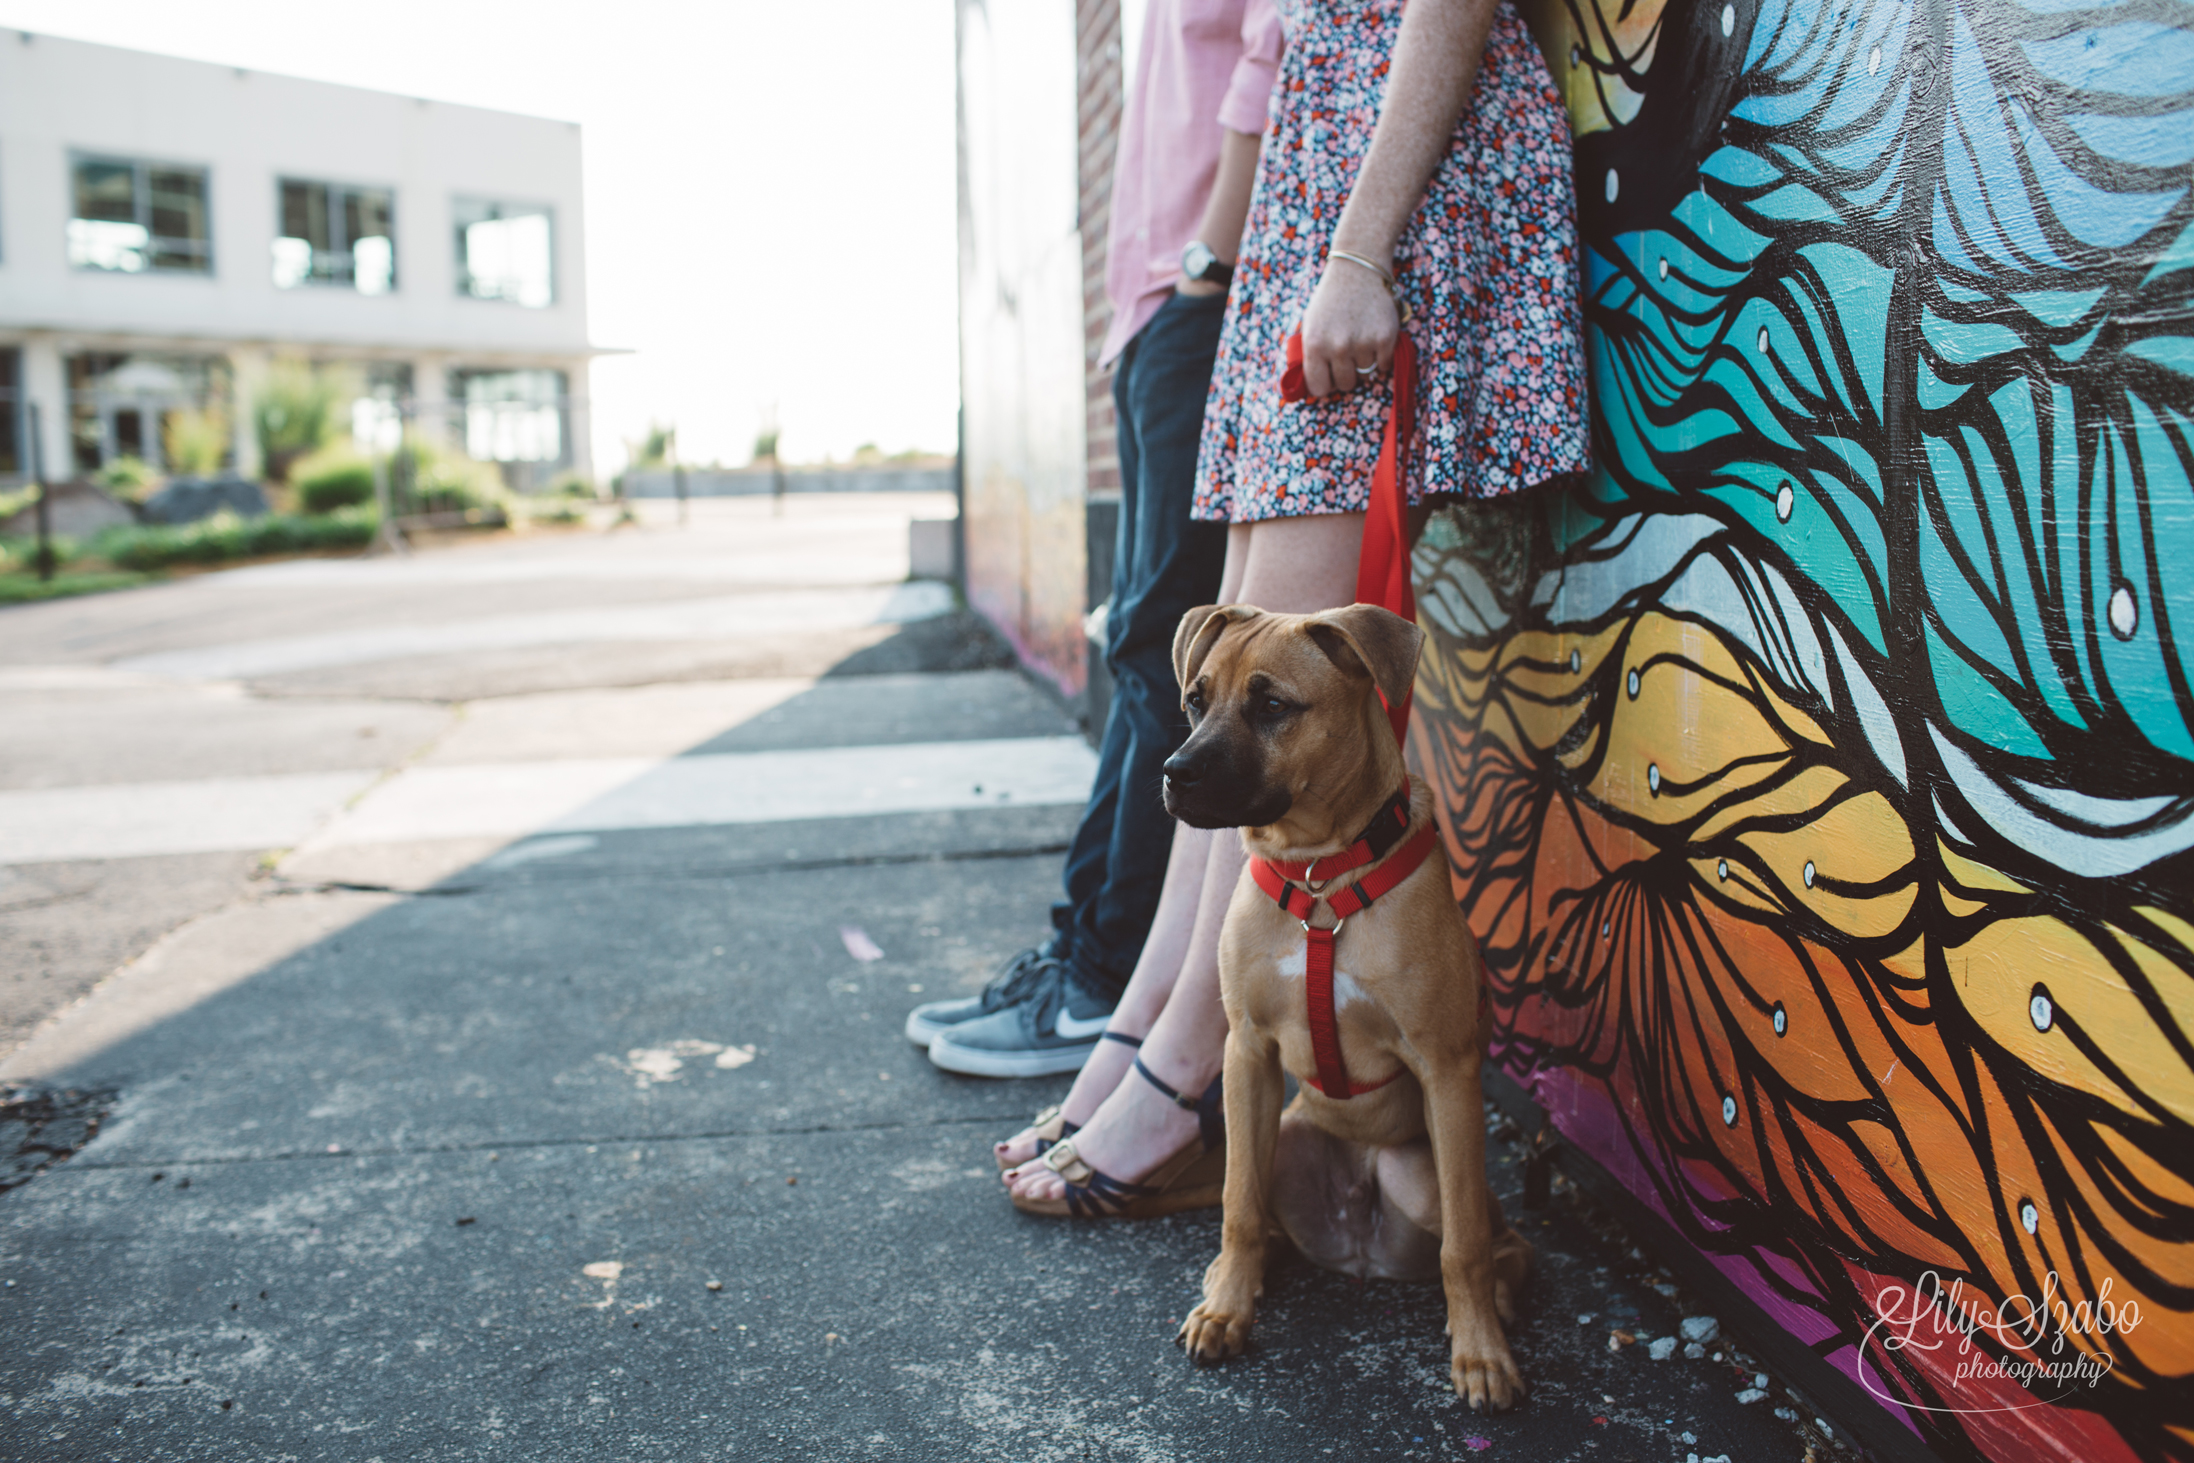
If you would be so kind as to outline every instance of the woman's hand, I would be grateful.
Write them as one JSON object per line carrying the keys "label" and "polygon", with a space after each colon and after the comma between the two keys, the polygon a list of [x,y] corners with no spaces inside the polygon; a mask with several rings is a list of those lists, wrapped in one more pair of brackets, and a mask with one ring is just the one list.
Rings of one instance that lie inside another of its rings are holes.
{"label": "woman's hand", "polygon": [[1400,326],[1399,311],[1384,282],[1373,272],[1348,260],[1329,259],[1302,321],[1304,385],[1312,398],[1351,391],[1364,380],[1389,369]]}
{"label": "woman's hand", "polygon": [[[1395,44],[1390,75],[1371,144],[1333,234],[1331,248],[1374,261],[1391,261],[1399,250],[1404,228],[1422,201],[1429,181],[1447,154],[1472,87],[1499,0],[1409,0]],[[1314,398],[1354,389],[1368,369],[1388,370],[1399,329],[1398,309],[1381,276],[1346,259],[1330,256],[1302,322],[1305,388]]]}

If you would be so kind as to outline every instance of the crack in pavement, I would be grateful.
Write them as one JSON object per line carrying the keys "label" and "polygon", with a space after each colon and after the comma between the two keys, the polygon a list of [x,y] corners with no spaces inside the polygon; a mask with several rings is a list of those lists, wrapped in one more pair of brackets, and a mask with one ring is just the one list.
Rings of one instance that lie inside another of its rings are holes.
{"label": "crack in pavement", "polygon": [[666,1145],[744,1138],[938,1130],[1014,1120],[1007,1114],[976,1114],[914,1121],[886,1121],[722,1129],[688,1133],[617,1134],[563,1138],[535,1138],[403,1147],[339,1147],[333,1150],[295,1150],[269,1154],[74,1161],[65,1172],[162,1170],[189,1166],[223,1167],[365,1158],[401,1158],[476,1153],[549,1150],[621,1144]]}
{"label": "crack in pavement", "polygon": [[829,858],[714,864],[621,864],[615,867],[576,866],[468,883],[443,883],[423,888],[345,880],[296,881],[276,876],[268,895],[347,892],[417,897],[448,897],[544,884],[629,881],[700,880],[756,875],[858,868],[1046,857],[1064,853],[1070,844],[1063,842],[996,848],[840,856]]}

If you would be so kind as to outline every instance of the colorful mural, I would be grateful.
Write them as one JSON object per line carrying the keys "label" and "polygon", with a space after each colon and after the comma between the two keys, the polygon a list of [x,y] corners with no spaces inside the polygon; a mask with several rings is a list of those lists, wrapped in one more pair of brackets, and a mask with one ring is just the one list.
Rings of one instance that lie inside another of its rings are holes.
{"label": "colorful mural", "polygon": [[1567,1138],[1617,1175],[1787,1328],[1947,1458],[2194,1458],[2194,546],[2194,9],[2176,0],[1571,0],[1540,17],[1577,127],[1598,470],[1586,484],[1433,515],[1415,561],[1428,653],[1416,753],[1441,788],[1459,889],[1496,981],[1497,1060],[1532,1089]]}

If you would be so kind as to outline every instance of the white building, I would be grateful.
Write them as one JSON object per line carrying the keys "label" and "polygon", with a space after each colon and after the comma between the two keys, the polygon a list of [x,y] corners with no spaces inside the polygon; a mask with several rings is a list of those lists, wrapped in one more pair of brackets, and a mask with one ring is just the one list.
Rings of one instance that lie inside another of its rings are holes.
{"label": "white building", "polygon": [[36,404],[47,476],[85,475],[126,454],[160,467],[177,427],[225,423],[233,467],[249,476],[260,469],[251,408],[255,386],[282,357],[341,367],[365,395],[351,410],[355,430],[368,438],[394,435],[397,410],[476,457],[500,461],[519,487],[590,460],[581,175],[579,126],[24,33],[0,32],[0,485],[32,472],[29,424]]}

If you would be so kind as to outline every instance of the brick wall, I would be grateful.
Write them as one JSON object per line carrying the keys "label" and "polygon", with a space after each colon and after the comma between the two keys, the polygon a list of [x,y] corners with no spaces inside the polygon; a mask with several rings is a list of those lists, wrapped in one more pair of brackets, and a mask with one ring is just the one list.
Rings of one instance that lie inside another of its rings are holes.
{"label": "brick wall", "polygon": [[1076,0],[1079,95],[1079,221],[1082,239],[1087,431],[1087,485],[1091,498],[1116,495],[1120,486],[1109,378],[1097,368],[1098,353],[1111,323],[1111,310],[1104,291],[1113,164],[1122,109],[1123,64],[1119,0]]}

